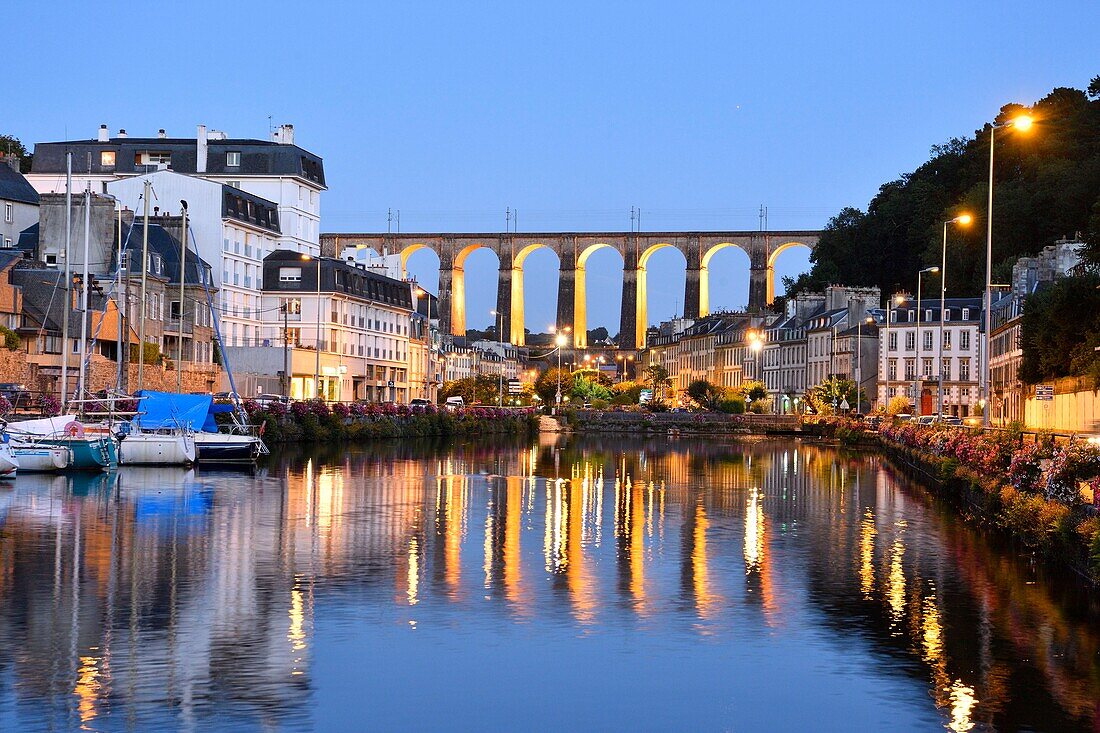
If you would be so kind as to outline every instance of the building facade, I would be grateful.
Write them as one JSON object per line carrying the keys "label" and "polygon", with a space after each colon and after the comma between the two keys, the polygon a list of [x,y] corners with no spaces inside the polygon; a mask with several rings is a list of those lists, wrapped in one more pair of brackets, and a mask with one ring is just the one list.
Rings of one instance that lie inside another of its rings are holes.
{"label": "building facade", "polygon": [[0,155],[0,248],[10,248],[16,245],[21,232],[38,221],[39,196],[33,187],[19,171],[19,157]]}

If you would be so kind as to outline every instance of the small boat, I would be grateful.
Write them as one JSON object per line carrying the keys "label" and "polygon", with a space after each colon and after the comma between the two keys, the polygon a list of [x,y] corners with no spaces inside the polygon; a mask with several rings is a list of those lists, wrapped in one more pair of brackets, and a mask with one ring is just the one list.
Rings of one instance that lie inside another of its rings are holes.
{"label": "small boat", "polygon": [[[239,418],[232,404],[214,403],[212,396],[142,391],[135,395],[139,400],[138,414],[132,423],[143,430],[164,430],[169,429],[186,431],[194,446],[191,462],[250,463],[266,450],[261,438],[253,433],[253,429]],[[215,415],[230,415],[229,425],[218,425]]]}
{"label": "small boat", "polygon": [[18,459],[13,454],[9,441],[5,438],[0,444],[0,478],[14,478],[20,466]]}
{"label": "small boat", "polygon": [[18,444],[35,444],[64,448],[68,450],[69,462],[66,468],[76,470],[105,470],[117,465],[118,459],[116,440],[108,434],[94,432],[86,433],[84,425],[74,415],[69,415],[16,422],[8,424],[8,433]]}
{"label": "small boat", "polygon": [[182,429],[169,429],[157,431],[133,431],[121,430],[119,436],[119,465],[190,465],[196,461],[196,443],[192,434]]}

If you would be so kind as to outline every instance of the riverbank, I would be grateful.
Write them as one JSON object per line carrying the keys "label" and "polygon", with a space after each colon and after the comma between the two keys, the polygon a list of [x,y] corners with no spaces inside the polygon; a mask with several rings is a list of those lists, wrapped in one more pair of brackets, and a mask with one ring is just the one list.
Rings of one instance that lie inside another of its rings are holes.
{"label": "riverbank", "polygon": [[252,400],[246,400],[244,406],[252,424],[262,427],[264,440],[269,443],[354,442],[375,439],[497,434],[528,435],[537,431],[538,419],[533,410],[502,409],[489,407],[474,407],[451,410],[434,407],[368,403],[328,404],[321,400],[297,401],[286,408],[280,404],[262,406]]}
{"label": "riverbank", "polygon": [[586,409],[565,409],[558,419],[562,430],[581,433],[642,434],[672,434],[696,436],[711,436],[737,434],[794,434],[800,431],[798,416],[746,414],[737,415],[705,412],[677,412],[617,411]]}
{"label": "riverbank", "polygon": [[[936,493],[950,501],[967,520],[1002,531],[1029,551],[1068,565],[1095,583],[1100,583],[1100,517],[1096,501],[1100,498],[1100,449],[1083,441],[1057,443],[1050,437],[1036,436],[1028,440],[1018,432],[972,432],[957,429],[900,424],[884,426],[874,439],[892,460],[919,474]],[[875,434],[847,427],[849,438],[858,433],[862,442]]]}

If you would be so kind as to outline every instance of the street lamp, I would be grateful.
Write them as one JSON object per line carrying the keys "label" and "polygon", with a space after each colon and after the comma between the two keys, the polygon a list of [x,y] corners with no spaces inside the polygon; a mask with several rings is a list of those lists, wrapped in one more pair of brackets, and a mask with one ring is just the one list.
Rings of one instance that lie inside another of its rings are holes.
{"label": "street lamp", "polygon": [[503,387],[504,365],[505,357],[503,345],[503,314],[493,310],[489,313],[497,318],[498,343],[500,350],[499,380],[498,393],[498,407],[502,407],[503,397]]}
{"label": "street lamp", "polygon": [[757,330],[751,330],[748,332],[749,344],[749,348],[755,353],[756,359],[754,375],[757,381],[763,382],[761,364],[760,365],[761,352],[764,346],[763,339],[763,334]]}
{"label": "street lamp", "polygon": [[891,382],[890,355],[890,327],[891,305],[896,305],[900,306],[904,301],[904,296],[897,294],[887,301],[886,316],[886,358],[885,403],[884,407],[888,407],[892,398],[890,380]]}
{"label": "street lamp", "polygon": [[919,385],[921,373],[921,360],[922,346],[920,326],[922,314],[921,307],[922,275],[926,273],[936,273],[940,271],[940,267],[933,267],[921,269],[918,273],[917,304],[916,324],[916,366],[914,375],[915,379],[914,384],[914,411],[916,415],[921,415]]}
{"label": "street lamp", "polygon": [[991,125],[990,131],[989,170],[987,216],[987,231],[986,264],[984,301],[985,311],[985,329],[984,348],[982,356],[982,376],[983,388],[980,403],[982,410],[982,425],[987,428],[990,423],[991,372],[990,367],[992,287],[992,245],[995,131],[999,128],[1013,128],[1025,133],[1033,126],[1034,120],[1028,115],[1022,114],[1005,123]]}
{"label": "street lamp", "polygon": [[567,344],[567,338],[564,333],[558,332],[555,338],[555,344],[557,348],[558,365],[557,370],[557,383],[556,400],[557,406],[560,410],[560,404],[562,400],[561,375],[562,365],[561,356],[563,347]]}
{"label": "street lamp", "polygon": [[862,335],[861,330],[863,323],[874,324],[874,318],[870,316],[857,322],[856,366],[856,392],[855,396],[856,404],[856,414],[861,415],[861,403],[860,392],[862,381],[862,351],[861,347],[862,339]]}
{"label": "street lamp", "polygon": [[967,226],[972,222],[972,216],[968,214],[963,214],[943,223],[943,241],[941,267],[941,294],[940,303],[939,344],[937,351],[939,358],[938,370],[939,376],[937,390],[937,404],[938,416],[942,416],[944,411],[943,396],[943,359],[945,312],[946,284],[946,257],[948,225],[952,224]]}
{"label": "street lamp", "polygon": [[316,259],[316,295],[315,306],[316,310],[315,359],[315,397],[321,397],[321,388],[319,379],[320,373],[321,329],[321,258],[314,258],[308,254],[301,254],[301,261],[308,261]]}

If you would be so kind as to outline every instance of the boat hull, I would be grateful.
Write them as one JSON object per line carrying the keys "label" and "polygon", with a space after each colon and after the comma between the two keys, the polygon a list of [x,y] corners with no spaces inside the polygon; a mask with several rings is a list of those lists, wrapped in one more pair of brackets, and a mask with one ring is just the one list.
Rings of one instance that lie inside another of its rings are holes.
{"label": "boat hull", "polygon": [[167,434],[133,433],[122,437],[119,446],[119,465],[189,465],[195,462],[196,448],[193,436],[185,434]]}
{"label": "boat hull", "polygon": [[19,463],[20,470],[27,472],[49,472],[62,470],[68,467],[70,462],[70,453],[68,449],[63,447],[50,445],[13,445],[12,451]]}
{"label": "boat hull", "polygon": [[117,446],[113,438],[107,437],[66,437],[62,438],[44,438],[38,441],[42,444],[63,447],[68,449],[70,458],[67,468],[75,470],[103,470],[108,469],[117,464],[118,458]]}
{"label": "boat hull", "polygon": [[203,463],[219,462],[224,463],[250,463],[256,460],[260,452],[260,441],[257,437],[242,435],[230,435],[219,433],[200,433],[195,436],[198,462]]}
{"label": "boat hull", "polygon": [[0,445],[0,478],[14,478],[20,466],[18,459],[14,456],[9,443],[4,443]]}

